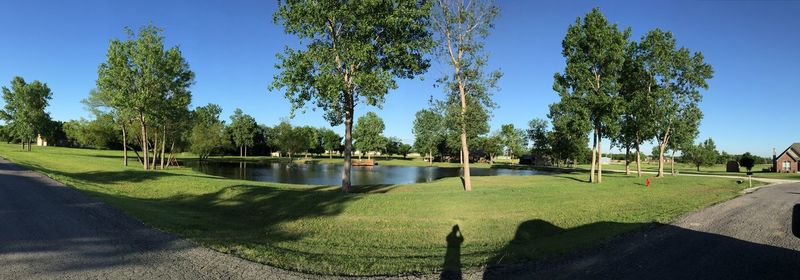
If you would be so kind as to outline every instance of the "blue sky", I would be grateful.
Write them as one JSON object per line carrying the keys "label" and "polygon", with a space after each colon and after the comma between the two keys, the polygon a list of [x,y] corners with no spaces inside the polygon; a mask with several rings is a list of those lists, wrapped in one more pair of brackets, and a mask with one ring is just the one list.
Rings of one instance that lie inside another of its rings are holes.
{"label": "blue sky", "polygon": [[[501,14],[487,43],[491,67],[504,71],[500,91],[494,96],[498,106],[491,122],[493,131],[506,122],[523,128],[531,118],[546,118],[548,105],[558,100],[552,89],[552,73],[563,70],[564,64],[560,45],[568,25],[596,6],[612,21],[623,27],[632,27],[635,39],[657,27],[674,32],[679,44],[703,53],[716,72],[701,106],[705,114],[698,140],[712,137],[720,149],[733,153],[749,151],[765,156],[771,154],[773,146],[781,151],[792,142],[800,142],[797,81],[800,77],[800,20],[796,16],[800,10],[799,1],[514,1],[500,1]],[[193,87],[193,105],[221,104],[225,119],[236,108],[241,108],[262,123],[273,125],[289,115],[289,105],[281,92],[269,92],[267,88],[274,74],[275,55],[286,45],[295,45],[298,39],[286,35],[271,20],[277,1],[90,1],[29,1],[5,1],[0,24],[3,28],[0,46],[0,85],[6,86],[13,76],[19,75],[29,80],[40,80],[49,84],[55,95],[48,110],[55,119],[64,120],[92,117],[79,103],[95,85],[97,67],[103,61],[110,38],[124,38],[123,26],[139,27],[151,22],[163,28],[168,45],[179,45],[196,76],[196,83]],[[374,110],[386,121],[386,135],[399,137],[413,143],[411,127],[415,111],[428,106],[430,96],[442,96],[441,89],[433,87],[434,80],[447,70],[445,66],[433,65],[423,80],[402,80],[398,89],[390,92],[382,108],[357,106],[357,116]],[[320,113],[309,108],[305,113],[299,112],[291,122],[302,125],[327,126]]]}

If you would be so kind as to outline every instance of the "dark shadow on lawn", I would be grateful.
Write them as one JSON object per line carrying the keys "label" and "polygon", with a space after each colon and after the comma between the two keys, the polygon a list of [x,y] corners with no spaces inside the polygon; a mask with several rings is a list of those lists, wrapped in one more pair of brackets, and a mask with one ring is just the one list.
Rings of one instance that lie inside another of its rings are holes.
{"label": "dark shadow on lawn", "polygon": [[451,232],[447,235],[445,239],[447,243],[447,249],[445,253],[440,279],[445,280],[460,280],[463,278],[461,268],[462,268],[461,259],[461,246],[464,241],[464,237],[461,233],[459,225],[455,224],[452,228]]}
{"label": "dark shadow on lawn", "polygon": [[[196,246],[163,232],[154,230],[106,204],[114,206],[141,219],[148,224],[237,255],[236,246],[267,248],[270,254],[294,254],[313,262],[317,258],[316,254],[292,251],[271,246],[282,241],[297,240],[316,233],[287,230],[281,225],[298,219],[340,215],[347,204],[363,196],[358,194],[345,194],[323,187],[305,189],[279,188],[245,185],[230,186],[204,195],[178,195],[161,199],[148,199],[117,194],[67,188],[50,180],[35,176],[19,176],[11,174],[0,174],[0,218],[3,222],[0,232],[0,263],[23,265],[36,263],[40,272],[72,272],[130,266],[172,265],[172,258]],[[95,182],[118,180],[112,173],[106,173],[107,178],[96,179],[99,173],[80,175],[41,169],[43,171]],[[0,163],[1,170],[21,170],[14,164]],[[150,172],[148,176],[173,176],[167,173]],[[141,180],[127,176],[125,180]]]}
{"label": "dark shadow on lawn", "polygon": [[[530,220],[519,225],[513,240],[495,256],[491,258],[483,275],[483,279],[800,279],[800,252],[790,249],[755,243],[717,234],[702,232],[665,224],[600,222],[568,229],[561,228],[543,220]],[[596,236],[618,236],[609,241]],[[594,246],[598,241],[602,245]]]}
{"label": "dark shadow on lawn", "polygon": [[118,171],[99,171],[77,172],[68,172],[50,169],[36,164],[22,164],[26,167],[43,173],[65,178],[91,183],[105,184],[126,183],[136,183],[159,179],[164,177],[181,176],[215,179],[219,177],[201,175],[179,174],[157,170],[146,171],[129,169]]}

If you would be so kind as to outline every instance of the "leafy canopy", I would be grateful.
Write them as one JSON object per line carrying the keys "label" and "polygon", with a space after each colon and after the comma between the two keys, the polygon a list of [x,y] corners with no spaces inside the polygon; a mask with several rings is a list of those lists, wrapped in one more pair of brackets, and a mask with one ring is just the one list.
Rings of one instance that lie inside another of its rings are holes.
{"label": "leafy canopy", "polygon": [[309,100],[326,112],[326,119],[333,125],[342,124],[345,112],[353,108],[359,97],[369,105],[380,106],[389,90],[397,88],[396,78],[412,78],[425,72],[430,65],[424,54],[433,44],[427,29],[431,7],[427,1],[408,0],[390,1],[317,1],[283,0],[274,15],[274,21],[283,25],[285,33],[295,35],[300,39],[302,47],[295,49],[286,47],[283,53],[278,55],[278,63],[276,67],[280,72],[274,78],[271,88],[286,89],[285,95],[292,105],[292,111],[304,107]]}

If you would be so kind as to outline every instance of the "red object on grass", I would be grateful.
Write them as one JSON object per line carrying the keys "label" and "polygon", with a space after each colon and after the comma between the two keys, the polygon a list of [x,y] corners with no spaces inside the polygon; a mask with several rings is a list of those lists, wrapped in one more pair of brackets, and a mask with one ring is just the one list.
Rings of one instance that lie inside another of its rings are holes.
{"label": "red object on grass", "polygon": [[647,178],[645,184],[647,185],[645,186],[649,188],[651,184],[651,182],[649,178]]}

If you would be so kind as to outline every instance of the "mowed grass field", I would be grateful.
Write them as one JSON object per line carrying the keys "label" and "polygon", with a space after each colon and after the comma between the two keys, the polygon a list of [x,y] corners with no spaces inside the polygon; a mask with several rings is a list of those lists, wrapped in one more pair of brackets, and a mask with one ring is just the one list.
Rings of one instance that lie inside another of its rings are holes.
{"label": "mowed grass field", "polygon": [[[747,170],[742,167],[739,172],[727,172],[725,164],[716,164],[712,166],[701,166],[699,171],[697,171],[697,167],[691,164],[683,163],[675,163],[675,169],[678,173],[691,174],[721,175],[728,176],[746,176]],[[772,178],[777,179],[800,180],[800,173],[785,173],[763,172],[762,169],[771,167],[771,164],[756,164],[752,170],[754,178]],[[604,170],[624,171],[625,167],[623,163],[614,163],[602,166]],[[650,163],[642,163],[642,171],[651,172],[657,172],[658,168],[657,162]],[[669,163],[665,163],[664,170],[667,174],[671,172],[671,167]],[[632,172],[636,172],[636,165],[633,161],[630,166]],[[590,164],[577,165],[581,168],[590,168]]]}
{"label": "mowed grass field", "polygon": [[[505,264],[535,260],[591,247],[623,233],[655,223],[666,223],[681,215],[736,196],[743,187],[732,179],[689,177],[670,177],[654,180],[650,188],[644,187],[644,178],[606,173],[603,184],[586,184],[587,172],[546,175],[473,177],[473,192],[463,192],[459,178],[450,178],[422,184],[354,188],[355,193],[343,194],[334,186],[292,185],[227,179],[205,175],[186,168],[144,172],[133,158],[129,167],[122,167],[121,152],[50,147],[37,147],[26,153],[17,145],[0,144],[0,155],[22,165],[44,173],[122,210],[150,225],[186,238],[214,249],[247,259],[297,271],[342,275],[388,275],[417,272],[432,273],[452,264],[460,264],[462,269],[490,264]],[[463,242],[451,236],[455,225],[460,229]]]}

